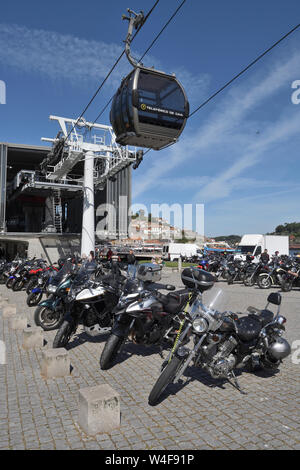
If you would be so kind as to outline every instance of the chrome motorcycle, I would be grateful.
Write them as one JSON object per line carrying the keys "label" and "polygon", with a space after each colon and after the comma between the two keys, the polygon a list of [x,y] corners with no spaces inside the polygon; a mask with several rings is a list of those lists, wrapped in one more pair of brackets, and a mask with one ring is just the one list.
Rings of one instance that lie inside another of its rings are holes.
{"label": "chrome motorcycle", "polygon": [[[126,283],[123,291],[118,303],[113,312],[115,316],[114,324],[111,334],[106,343],[100,358],[100,366],[102,370],[106,370],[112,366],[123,345],[127,339],[131,340],[133,343],[147,346],[159,345],[162,351],[164,343],[171,345],[174,341],[179,324],[179,319],[178,314],[190,299],[190,293],[188,289],[182,289],[175,292],[175,286],[159,284],[157,283],[160,279],[161,266],[148,263],[139,266],[137,274],[137,279],[129,279]],[[167,294],[162,294],[158,289],[164,289],[172,291]]]}
{"label": "chrome motorcycle", "polygon": [[[213,286],[213,280],[210,273],[197,273],[195,269],[187,268],[182,272],[182,281],[192,287],[194,284],[194,290],[197,294],[190,310],[184,314],[180,329],[181,333],[169,355],[163,364],[161,373],[149,396],[149,405],[155,405],[168,385],[173,382],[178,382],[189,365],[199,366],[205,370],[215,379],[222,379],[233,380],[235,386],[241,393],[245,393],[241,389],[233,370],[248,366],[253,371],[260,368],[270,371],[277,370],[283,359],[289,355],[291,351],[290,345],[282,336],[286,319],[280,315],[281,294],[272,292],[268,297],[268,303],[265,309],[259,310],[253,307],[248,308],[249,315],[239,318],[237,314],[232,312],[221,312],[206,307],[202,302],[202,292]],[[267,308],[269,303],[279,306],[276,316]],[[191,339],[193,344],[189,345]]]}

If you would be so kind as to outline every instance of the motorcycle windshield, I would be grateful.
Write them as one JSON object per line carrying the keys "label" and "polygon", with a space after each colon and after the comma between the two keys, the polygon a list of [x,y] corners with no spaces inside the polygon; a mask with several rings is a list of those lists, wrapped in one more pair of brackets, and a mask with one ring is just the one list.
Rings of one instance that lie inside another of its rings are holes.
{"label": "motorcycle windshield", "polygon": [[133,280],[135,279],[129,278],[126,282],[123,288],[123,294],[124,296],[128,295],[132,293],[135,293],[137,289],[137,285],[136,281]]}
{"label": "motorcycle windshield", "polygon": [[74,279],[72,284],[77,287],[78,286],[85,284],[90,278],[95,271],[97,267],[97,265],[94,261],[90,262],[88,261],[80,268]]}
{"label": "motorcycle windshield", "polygon": [[217,289],[213,289],[205,294],[206,295],[204,305],[210,310],[215,310],[220,312],[230,310],[232,309],[232,300],[226,291],[221,288]]}
{"label": "motorcycle windshield", "polygon": [[64,280],[69,276],[72,271],[73,267],[72,263],[69,261],[67,261],[63,266],[53,277],[51,281],[51,285],[57,286]]}

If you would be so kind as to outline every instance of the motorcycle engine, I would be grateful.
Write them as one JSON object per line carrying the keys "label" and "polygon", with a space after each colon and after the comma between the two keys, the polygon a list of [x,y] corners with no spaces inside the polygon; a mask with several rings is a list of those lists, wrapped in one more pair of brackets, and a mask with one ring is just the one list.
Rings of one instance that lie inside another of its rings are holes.
{"label": "motorcycle engine", "polygon": [[236,356],[232,352],[238,343],[234,337],[230,336],[229,338],[222,342],[217,345],[210,345],[206,347],[209,351],[209,355],[206,351],[205,366],[208,371],[213,378],[226,378],[231,370],[235,367],[237,360]]}
{"label": "motorcycle engine", "polygon": [[83,320],[84,329],[87,334],[92,337],[93,337],[110,332],[111,328],[110,322],[111,322],[109,314],[104,315],[104,317],[100,319],[98,315],[94,312],[91,309],[85,316]]}

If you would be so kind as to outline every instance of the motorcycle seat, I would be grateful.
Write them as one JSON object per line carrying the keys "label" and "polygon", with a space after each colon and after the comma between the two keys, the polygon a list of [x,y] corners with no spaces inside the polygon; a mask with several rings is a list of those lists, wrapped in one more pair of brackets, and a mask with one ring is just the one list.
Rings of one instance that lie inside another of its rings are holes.
{"label": "motorcycle seat", "polygon": [[241,341],[246,342],[248,342],[258,337],[259,334],[262,328],[262,324],[261,322],[256,315],[251,315],[250,313],[250,315],[240,318],[236,320],[237,334]]}
{"label": "motorcycle seat", "polygon": [[159,296],[159,300],[163,305],[164,309],[166,312],[174,315],[180,312],[185,306],[189,298],[190,294],[190,290],[188,289],[182,289],[180,290],[171,292],[166,295],[160,293]]}

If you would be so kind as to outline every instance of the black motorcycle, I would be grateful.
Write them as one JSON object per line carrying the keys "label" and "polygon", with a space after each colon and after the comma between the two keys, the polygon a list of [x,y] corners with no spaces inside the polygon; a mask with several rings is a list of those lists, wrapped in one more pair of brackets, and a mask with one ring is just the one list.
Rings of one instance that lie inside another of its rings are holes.
{"label": "black motorcycle", "polygon": [[[284,324],[286,320],[279,312],[282,296],[278,293],[271,293],[268,298],[268,302],[278,306],[278,313],[274,316],[273,312],[267,309],[268,303],[264,310],[248,307],[249,315],[239,318],[237,314],[232,312],[220,312],[206,307],[202,302],[202,293],[214,285],[214,277],[209,273],[191,268],[186,268],[182,273],[182,282],[192,290],[194,300],[190,311],[186,313],[181,327],[182,333],[175,343],[168,357],[162,365],[162,372],[152,390],[149,396],[149,405],[155,405],[164,391],[170,383],[178,381],[189,365],[198,366],[206,371],[215,379],[233,380],[235,387],[244,394],[233,371],[247,366],[253,371],[261,368],[271,371],[277,370],[283,358],[288,356],[291,351],[290,345],[282,336],[285,329]],[[188,340],[193,339],[193,346]]]}
{"label": "black motorcycle", "polygon": [[[106,343],[100,358],[100,365],[101,369],[106,370],[112,366],[122,346],[128,337],[133,343],[148,346],[159,345],[163,348],[163,343],[170,344],[174,341],[179,324],[179,318],[178,316],[189,300],[189,291],[185,289],[176,291],[174,286],[169,285],[157,284],[160,279],[161,266],[148,263],[139,266],[137,272],[137,279],[128,281],[125,285],[124,290],[114,311],[115,319],[111,334]],[[158,289],[164,289],[172,291],[167,294],[162,294]]]}
{"label": "black motorcycle", "polygon": [[112,310],[118,302],[120,289],[124,278],[118,271],[115,275],[105,275],[100,282],[90,279],[97,269],[95,264],[86,263],[81,268],[73,280],[68,294],[64,301],[66,310],[63,322],[56,334],[53,344],[53,348],[65,347],[75,333],[80,323],[82,323],[87,334],[92,337],[109,333],[111,330],[113,317],[112,316]]}
{"label": "black motorcycle", "polygon": [[246,261],[236,260],[233,261],[228,263],[227,268],[227,274],[226,278],[228,284],[232,284],[235,282],[243,282],[246,275],[248,264]]}

